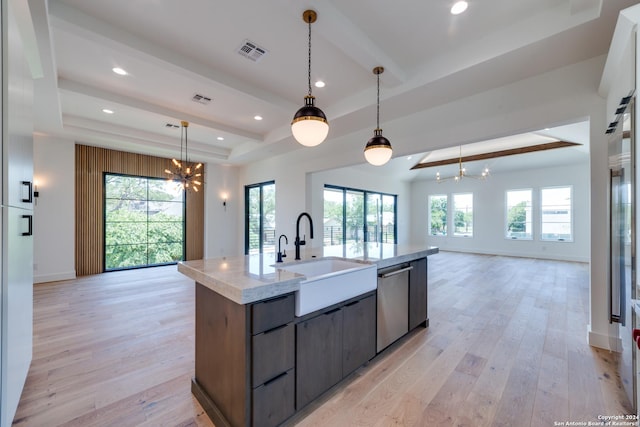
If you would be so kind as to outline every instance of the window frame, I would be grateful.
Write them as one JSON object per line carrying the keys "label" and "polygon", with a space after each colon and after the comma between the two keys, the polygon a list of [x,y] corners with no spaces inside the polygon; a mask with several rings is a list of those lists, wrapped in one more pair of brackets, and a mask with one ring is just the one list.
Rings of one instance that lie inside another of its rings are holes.
{"label": "window frame", "polygon": [[[263,253],[265,244],[264,219],[264,187],[272,185],[274,186],[274,194],[276,190],[276,184],[274,180],[248,185],[245,186],[245,234],[245,246],[244,251],[245,255],[250,255],[250,192],[252,189],[259,188],[259,219],[258,253]],[[274,225],[274,253],[275,251],[275,223]],[[274,202],[274,216],[276,207]]]}
{"label": "window frame", "polygon": [[[186,228],[187,224],[186,199],[186,193],[183,188],[181,192],[182,204],[182,242],[163,242],[166,243],[182,243],[182,252],[181,259],[175,261],[149,264],[149,252],[147,251],[146,259],[147,263],[143,265],[128,266],[115,268],[107,268],[107,246],[112,246],[114,245],[107,245],[108,232],[107,234],[107,211],[108,205],[107,200],[116,200],[107,198],[107,178],[110,176],[143,179],[147,181],[146,190],[146,198],[144,199],[147,204],[146,210],[147,214],[146,227],[145,234],[147,238],[146,242],[136,243],[140,245],[144,244],[148,247],[159,242],[150,242],[148,238],[149,228],[149,223],[155,221],[149,221],[149,201],[156,202],[162,202],[159,200],[149,200],[149,189],[148,180],[167,182],[166,178],[153,177],[140,175],[107,172],[105,171],[102,178],[103,191],[102,198],[103,203],[102,212],[102,231],[103,229],[102,244],[103,253],[102,260],[102,268],[103,272],[110,272],[154,267],[168,265],[174,265],[186,258]],[[126,199],[129,200],[137,200],[135,199]]]}
{"label": "window frame", "polygon": [[[549,242],[570,243],[574,241],[574,196],[573,185],[558,185],[556,186],[541,187],[539,191],[539,196],[540,200],[539,204],[540,208],[540,217],[539,222],[540,228],[539,235],[540,241]],[[570,238],[544,238],[544,221],[545,213],[544,215],[545,208],[543,196],[544,190],[558,189],[565,188],[569,189],[569,197],[570,201],[569,206],[569,220]]]}
{"label": "window frame", "polygon": [[[449,198],[449,194],[429,194],[427,202],[428,202],[428,223],[427,228],[428,236],[433,237],[447,237],[450,231],[449,226]],[[444,219],[444,234],[433,234],[431,225],[432,223],[432,200],[437,197],[445,200]]]}
{"label": "window frame", "polygon": [[[474,238],[474,226],[475,222],[474,207],[474,192],[461,192],[459,193],[451,193],[451,223],[453,224],[452,237],[461,238]],[[456,228],[457,228],[455,219],[456,213],[456,206],[455,202],[456,196],[462,196],[466,195],[471,195],[471,234],[463,234],[457,233]]]}
{"label": "window frame", "polygon": [[[534,192],[533,188],[519,188],[513,189],[505,190],[504,215],[504,237],[506,240],[510,240],[533,241],[535,233],[534,226],[534,221],[533,217],[534,213],[533,209],[534,203],[533,198]],[[530,224],[531,230],[527,237],[510,236],[508,226],[509,228],[509,213],[510,209],[509,202],[509,192],[522,192],[527,190],[529,193],[529,203],[528,207],[530,214],[530,221],[526,223],[526,216],[525,219],[525,230],[526,228],[526,224]]]}

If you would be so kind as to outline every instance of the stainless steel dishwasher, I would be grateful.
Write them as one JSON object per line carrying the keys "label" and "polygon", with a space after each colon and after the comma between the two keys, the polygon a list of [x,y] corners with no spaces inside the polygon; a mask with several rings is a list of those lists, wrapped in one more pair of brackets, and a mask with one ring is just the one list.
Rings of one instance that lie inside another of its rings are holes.
{"label": "stainless steel dishwasher", "polygon": [[407,264],[402,264],[382,269],[378,272],[377,295],[377,352],[379,352],[408,332],[409,272],[413,267]]}

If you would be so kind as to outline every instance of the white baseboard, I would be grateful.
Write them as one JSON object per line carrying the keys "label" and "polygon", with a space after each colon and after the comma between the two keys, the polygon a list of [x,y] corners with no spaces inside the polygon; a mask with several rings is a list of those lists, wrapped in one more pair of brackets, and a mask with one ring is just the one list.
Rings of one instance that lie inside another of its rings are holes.
{"label": "white baseboard", "polygon": [[34,283],[42,283],[58,281],[76,279],[76,271],[74,270],[70,272],[65,272],[53,274],[41,275],[34,275],[33,279]]}
{"label": "white baseboard", "polygon": [[618,352],[622,349],[622,342],[620,337],[611,336],[593,332],[591,329],[591,324],[588,327],[588,342],[590,346],[597,347],[606,350]]}

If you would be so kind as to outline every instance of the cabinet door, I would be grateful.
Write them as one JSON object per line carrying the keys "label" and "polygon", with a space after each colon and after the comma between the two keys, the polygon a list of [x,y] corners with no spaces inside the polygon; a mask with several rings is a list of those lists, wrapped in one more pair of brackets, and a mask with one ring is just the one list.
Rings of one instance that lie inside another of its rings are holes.
{"label": "cabinet door", "polygon": [[409,331],[422,324],[426,325],[427,315],[427,259],[424,258],[410,262],[413,268],[410,272],[409,283]]}
{"label": "cabinet door", "polygon": [[363,299],[351,303],[343,307],[343,378],[374,357],[376,353],[376,296],[372,295]]}
{"label": "cabinet door", "polygon": [[301,409],[318,396],[342,379],[342,336],[343,314],[342,309],[337,309],[302,322],[296,325],[296,410]]}

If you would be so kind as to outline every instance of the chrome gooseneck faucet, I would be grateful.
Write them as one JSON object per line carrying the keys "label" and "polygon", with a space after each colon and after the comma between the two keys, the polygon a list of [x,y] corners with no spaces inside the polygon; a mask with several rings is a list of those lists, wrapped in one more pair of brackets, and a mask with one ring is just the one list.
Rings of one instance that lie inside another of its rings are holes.
{"label": "chrome gooseneck faucet", "polygon": [[285,244],[288,244],[288,239],[286,235],[282,234],[279,236],[278,243],[278,247],[277,258],[276,262],[278,263],[282,263],[283,259],[282,258],[286,257],[286,248],[284,252],[281,251],[281,240],[284,236],[285,242]]}
{"label": "chrome gooseneck faucet", "polygon": [[305,237],[303,237],[303,240],[300,240],[299,232],[301,218],[305,216],[308,218],[310,229],[310,237],[312,240],[314,236],[313,233],[313,222],[311,217],[308,213],[304,212],[298,216],[296,224],[296,228],[295,249],[295,260],[300,260],[300,246],[304,245],[306,244]]}

